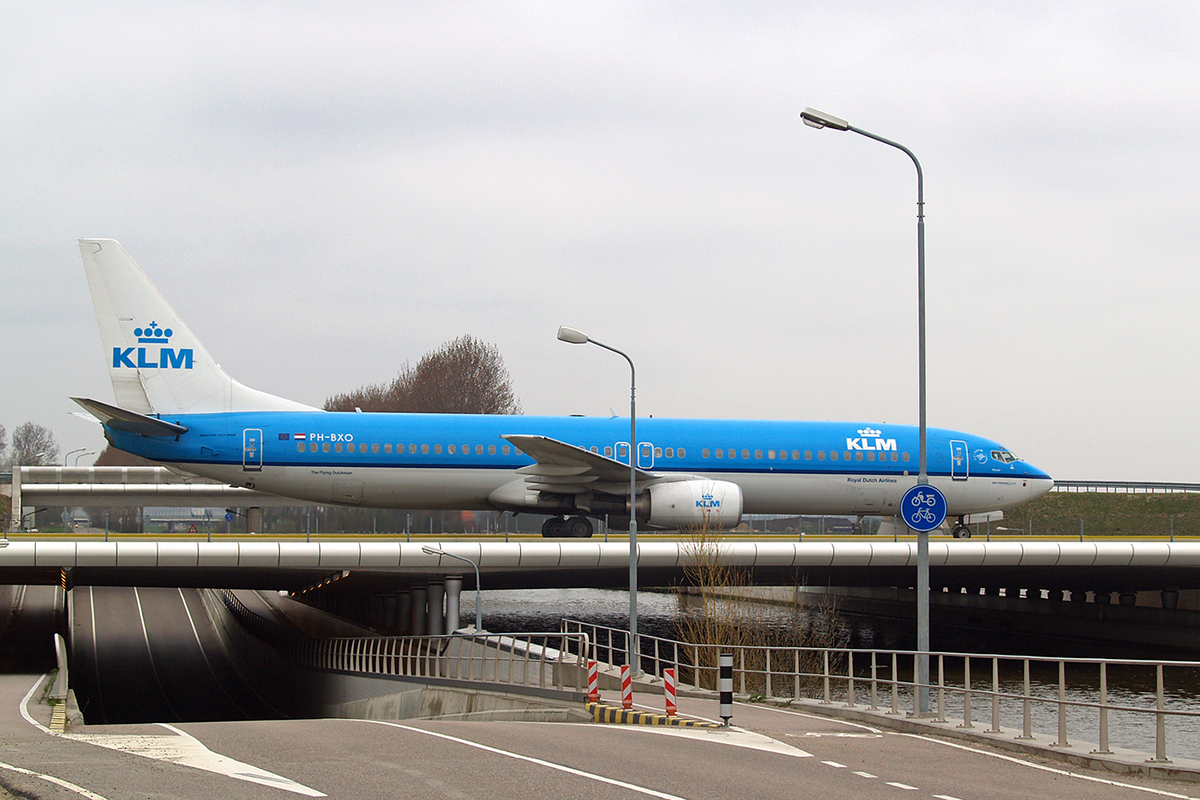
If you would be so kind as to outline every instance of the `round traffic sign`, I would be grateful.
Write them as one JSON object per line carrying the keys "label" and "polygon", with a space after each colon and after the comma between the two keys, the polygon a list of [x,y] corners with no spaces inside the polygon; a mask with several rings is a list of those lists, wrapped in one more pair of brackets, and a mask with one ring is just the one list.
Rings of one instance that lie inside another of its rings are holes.
{"label": "round traffic sign", "polygon": [[901,515],[907,526],[918,532],[930,532],[940,527],[946,519],[948,508],[947,500],[940,490],[929,484],[919,484],[910,488],[904,495],[902,499]]}

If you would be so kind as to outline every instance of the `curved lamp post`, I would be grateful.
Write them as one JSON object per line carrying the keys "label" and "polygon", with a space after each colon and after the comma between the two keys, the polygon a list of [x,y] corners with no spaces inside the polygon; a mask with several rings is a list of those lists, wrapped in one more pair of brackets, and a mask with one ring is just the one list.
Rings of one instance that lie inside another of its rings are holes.
{"label": "curved lamp post", "polygon": [[[923,190],[923,174],[919,161],[911,150],[898,143],[853,126],[849,122],[809,107],[800,114],[805,125],[818,129],[828,128],[839,131],[850,131],[898,149],[907,154],[916,167],[917,179],[918,332],[919,422],[919,471],[917,484],[928,484],[926,440],[926,383],[925,276]],[[918,705],[921,714],[929,713],[929,549],[929,533],[918,531],[917,597]]]}
{"label": "curved lamp post", "polygon": [[630,410],[631,428],[629,450],[630,479],[629,510],[630,514],[629,531],[630,563],[629,578],[629,631],[630,635],[629,652],[630,666],[635,677],[641,675],[637,617],[637,565],[636,478],[637,451],[636,428],[636,374],[634,364],[627,354],[615,348],[592,339],[586,334],[572,327],[560,326],[556,337],[561,341],[573,344],[592,344],[620,355],[629,363],[631,373]]}
{"label": "curved lamp post", "polygon": [[422,546],[422,551],[429,555],[433,555],[444,556],[468,563],[473,567],[476,577],[475,618],[475,630],[476,634],[482,633],[481,614],[480,574],[478,564],[474,561],[466,557],[447,552],[439,548],[428,546]]}

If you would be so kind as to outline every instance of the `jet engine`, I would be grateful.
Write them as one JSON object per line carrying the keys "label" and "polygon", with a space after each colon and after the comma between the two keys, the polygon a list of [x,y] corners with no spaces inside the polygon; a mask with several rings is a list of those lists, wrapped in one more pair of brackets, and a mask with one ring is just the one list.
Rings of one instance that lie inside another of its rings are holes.
{"label": "jet engine", "polygon": [[673,528],[700,525],[726,529],[735,527],[740,521],[743,505],[743,497],[741,487],[732,482],[709,480],[686,480],[654,484],[649,487],[649,508],[648,521],[650,525],[662,528]]}

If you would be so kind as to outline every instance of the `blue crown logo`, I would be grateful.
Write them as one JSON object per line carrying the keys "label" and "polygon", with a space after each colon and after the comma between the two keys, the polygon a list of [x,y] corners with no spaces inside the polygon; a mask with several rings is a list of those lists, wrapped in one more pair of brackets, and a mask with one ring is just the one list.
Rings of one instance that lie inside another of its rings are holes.
{"label": "blue crown logo", "polygon": [[152,321],[149,326],[143,328],[141,327],[133,329],[139,343],[167,344],[174,332],[169,328],[160,328],[156,322]]}

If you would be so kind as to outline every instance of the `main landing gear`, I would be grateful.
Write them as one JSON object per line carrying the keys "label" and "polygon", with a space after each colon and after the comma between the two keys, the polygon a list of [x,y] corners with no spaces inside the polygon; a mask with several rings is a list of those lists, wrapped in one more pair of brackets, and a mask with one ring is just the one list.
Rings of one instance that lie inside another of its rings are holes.
{"label": "main landing gear", "polygon": [[575,516],[570,518],[554,517],[547,519],[542,525],[542,537],[547,538],[590,538],[593,534],[593,525],[587,517],[581,516]]}
{"label": "main landing gear", "polygon": [[952,530],[952,534],[953,538],[971,538],[973,532],[965,523],[963,515],[959,515],[957,519],[957,524]]}

